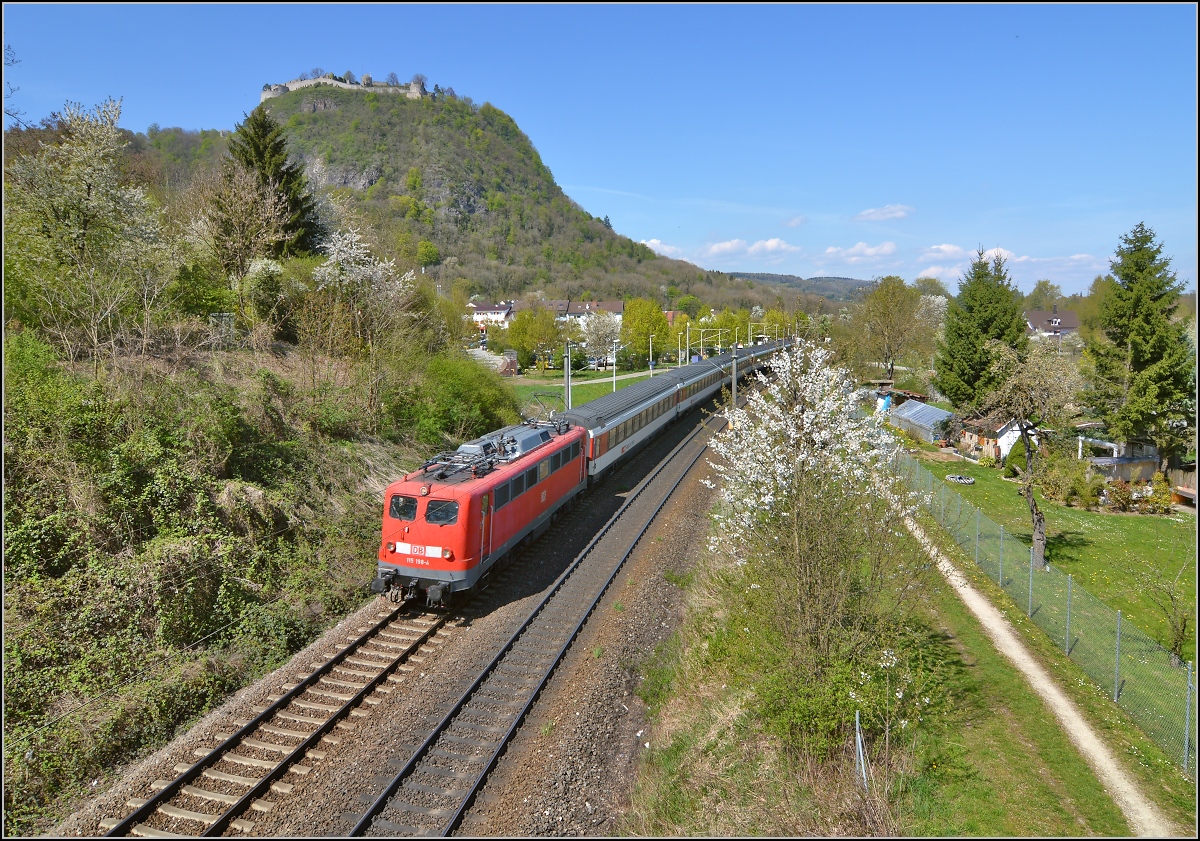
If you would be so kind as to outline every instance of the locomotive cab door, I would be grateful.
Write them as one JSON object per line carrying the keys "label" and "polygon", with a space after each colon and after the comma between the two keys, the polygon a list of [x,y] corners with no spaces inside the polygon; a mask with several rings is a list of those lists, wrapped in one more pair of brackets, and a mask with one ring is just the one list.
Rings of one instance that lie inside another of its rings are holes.
{"label": "locomotive cab door", "polygon": [[490,507],[491,494],[486,493],[481,497],[480,540],[479,538],[480,553],[479,558],[481,563],[487,559],[492,549],[492,540],[493,518],[494,512]]}

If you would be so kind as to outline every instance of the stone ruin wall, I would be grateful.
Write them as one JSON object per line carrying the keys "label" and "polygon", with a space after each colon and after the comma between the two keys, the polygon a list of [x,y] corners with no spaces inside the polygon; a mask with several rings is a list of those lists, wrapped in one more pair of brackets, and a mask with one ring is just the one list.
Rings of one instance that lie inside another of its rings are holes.
{"label": "stone ruin wall", "polygon": [[281,85],[271,85],[262,89],[260,96],[260,104],[271,98],[277,97],[298,89],[320,85],[325,85],[348,90],[395,94],[404,93],[408,99],[418,99],[427,94],[423,84],[410,83],[406,85],[392,86],[376,83],[366,86],[360,84],[354,85],[325,77],[315,79],[299,80],[293,80]]}

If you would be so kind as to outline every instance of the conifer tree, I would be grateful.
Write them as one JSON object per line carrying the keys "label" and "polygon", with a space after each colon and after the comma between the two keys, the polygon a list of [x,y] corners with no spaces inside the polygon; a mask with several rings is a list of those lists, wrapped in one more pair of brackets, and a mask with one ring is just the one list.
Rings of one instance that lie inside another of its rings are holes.
{"label": "conifer tree", "polygon": [[989,370],[994,359],[986,344],[992,338],[1018,350],[1024,350],[1026,323],[1019,305],[1020,294],[1008,277],[1003,256],[995,255],[990,262],[981,249],[961,279],[958,296],[951,300],[945,322],[944,339],[937,343],[934,383],[956,407],[977,406],[996,384]]}
{"label": "conifer tree", "polygon": [[315,250],[319,233],[315,211],[315,203],[301,165],[289,161],[283,128],[261,105],[245,117],[245,121],[237,126],[229,144],[230,152],[236,161],[256,174],[261,184],[269,185],[281,195],[287,204],[287,221],[285,225],[285,238],[276,246],[274,256],[281,257]]}
{"label": "conifer tree", "polygon": [[1194,351],[1186,336],[1187,319],[1174,319],[1181,286],[1152,230],[1140,223],[1122,238],[1111,268],[1117,282],[1101,305],[1100,325],[1103,335],[1088,343],[1087,354],[1092,366],[1092,403],[1117,441],[1151,440],[1157,444],[1162,458],[1186,439],[1187,429],[1195,425],[1194,373],[1195,365]]}

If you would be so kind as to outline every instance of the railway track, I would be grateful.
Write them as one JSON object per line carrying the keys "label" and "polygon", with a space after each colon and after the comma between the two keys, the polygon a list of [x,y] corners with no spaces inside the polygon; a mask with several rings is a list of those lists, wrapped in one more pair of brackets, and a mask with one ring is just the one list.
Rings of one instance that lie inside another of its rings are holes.
{"label": "railway track", "polygon": [[287,777],[307,775],[324,756],[322,745],[337,745],[354,726],[350,719],[369,714],[358,707],[375,705],[405,679],[403,674],[425,658],[421,652],[436,650],[440,643],[436,636],[447,621],[447,614],[388,605],[371,625],[358,628],[359,633],[328,654],[326,661],[314,663],[314,671],[299,683],[285,685],[251,721],[235,721],[236,732],[217,735],[221,743],[212,748],[196,748],[196,763],[175,765],[176,779],[155,781],[146,797],[128,801],[135,810],[124,818],[105,818],[100,823],[107,836],[175,837],[219,836],[231,829],[249,834],[255,830],[254,813],[273,812],[293,789]]}
{"label": "railway track", "polygon": [[427,734],[407,761],[392,760],[393,777],[375,777],[378,792],[364,813],[346,813],[342,817],[349,836],[446,835],[454,831],[585,623],[655,517],[692,466],[704,452],[713,427],[703,423],[679,443],[648,477],[629,492],[623,505],[560,576],[489,663],[461,692],[457,700],[431,714]]}

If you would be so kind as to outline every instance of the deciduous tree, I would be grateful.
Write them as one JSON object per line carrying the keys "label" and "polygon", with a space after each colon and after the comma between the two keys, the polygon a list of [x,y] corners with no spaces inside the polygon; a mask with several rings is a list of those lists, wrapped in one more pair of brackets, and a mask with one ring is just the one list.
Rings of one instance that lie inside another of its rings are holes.
{"label": "deciduous tree", "polygon": [[1034,496],[1035,464],[1038,457],[1039,431],[1049,427],[1061,427],[1080,413],[1075,398],[1083,386],[1083,380],[1076,365],[1051,342],[1030,342],[1027,352],[1021,353],[1002,341],[990,340],[987,349],[992,360],[988,378],[997,385],[983,400],[983,407],[1017,423],[1025,453],[1025,470],[1021,479],[1021,491],[1029,507],[1032,525],[1034,562],[1038,568],[1045,568],[1046,521]]}
{"label": "deciduous tree", "polygon": [[660,355],[667,350],[670,334],[668,322],[657,302],[643,298],[636,298],[626,302],[621,325],[622,342],[627,345],[626,353],[647,360],[650,352],[651,335]]}
{"label": "deciduous tree", "polygon": [[1063,299],[1061,287],[1047,279],[1037,280],[1033,290],[1024,298],[1023,307],[1024,311],[1049,311],[1055,305],[1060,303]]}
{"label": "deciduous tree", "polygon": [[122,105],[110,99],[88,112],[69,102],[58,120],[62,143],[44,146],[36,155],[19,157],[8,164],[5,209],[5,308],[40,324],[72,358],[86,352],[98,361],[103,349],[115,351],[130,329],[143,328],[143,350],[150,319],[159,306],[176,258],[163,233],[160,216],[141,189],[122,185],[121,156],[126,143],[118,127]]}
{"label": "deciduous tree", "polygon": [[612,344],[619,339],[621,329],[621,325],[613,314],[606,311],[596,311],[585,317],[582,322],[581,329],[581,339],[585,346],[588,355],[600,359],[606,359],[612,352]]}
{"label": "deciduous tree", "polygon": [[870,359],[884,364],[889,379],[894,379],[895,362],[912,348],[928,329],[920,320],[922,294],[917,288],[908,286],[899,276],[888,276],[877,280],[866,288],[853,314],[853,330],[859,336]]}

